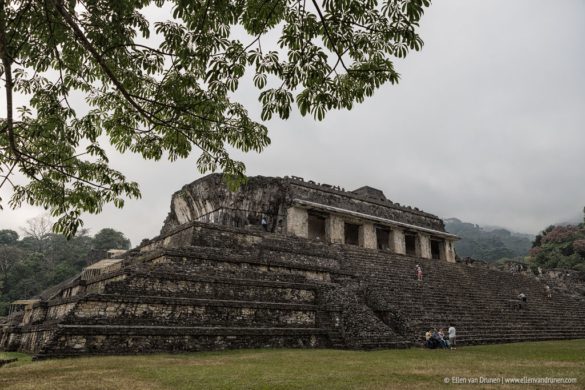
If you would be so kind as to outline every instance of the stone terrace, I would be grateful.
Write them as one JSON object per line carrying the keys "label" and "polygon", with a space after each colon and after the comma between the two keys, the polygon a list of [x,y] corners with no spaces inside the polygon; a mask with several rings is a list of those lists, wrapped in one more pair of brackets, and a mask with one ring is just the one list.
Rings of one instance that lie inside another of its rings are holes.
{"label": "stone terrace", "polygon": [[[60,294],[13,319],[2,331],[0,345],[2,349],[32,352],[40,358],[72,355],[194,351],[230,348],[271,347],[401,348],[420,343],[423,333],[430,327],[456,326],[459,344],[488,343],[585,337],[585,303],[556,292],[551,299],[546,298],[543,284],[532,278],[491,270],[346,245],[330,244],[277,234],[193,222],[181,226],[135,250],[125,258],[123,267],[63,286]],[[514,299],[520,291],[528,295],[528,304],[520,310],[516,309]],[[420,264],[426,274],[421,284],[415,278],[415,264]]]}

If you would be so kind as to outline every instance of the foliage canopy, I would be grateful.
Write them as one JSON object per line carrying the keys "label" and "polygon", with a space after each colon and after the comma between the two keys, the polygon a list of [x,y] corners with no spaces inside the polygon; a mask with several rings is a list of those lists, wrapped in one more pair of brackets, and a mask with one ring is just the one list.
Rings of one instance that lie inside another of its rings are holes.
{"label": "foliage canopy", "polygon": [[[81,224],[81,212],[98,213],[108,201],[121,208],[125,197],[140,197],[138,185],[110,166],[104,144],[109,143],[120,152],[132,151],[149,160],[186,158],[194,149],[201,151],[196,164],[201,172],[221,170],[235,183],[243,177],[244,165],[230,157],[228,148],[261,152],[270,142],[265,125],[251,118],[243,104],[233,98],[246,71],[252,72],[262,106],[261,121],[277,116],[286,120],[295,104],[302,115],[312,115],[320,121],[331,109],[350,109],[385,83],[396,83],[399,77],[390,59],[404,57],[409,50],[419,50],[424,44],[416,32],[420,18],[431,0],[55,0],[0,0],[0,72],[5,84],[4,118],[0,122],[0,186],[11,186],[10,206],[18,208],[23,202],[48,208],[52,216],[59,217],[54,230],[72,236]],[[159,21],[152,15],[157,6],[161,14],[171,10],[167,18]],[[86,105],[82,110],[74,103],[82,95]]]}
{"label": "foliage canopy", "polygon": [[530,260],[535,266],[539,266],[545,269],[561,268],[566,269],[572,269],[585,272],[585,221],[578,225],[572,225],[550,226],[537,235],[530,251]]}
{"label": "foliage canopy", "polygon": [[[109,249],[126,249],[130,248],[130,242],[122,233],[110,228],[105,228],[96,233],[95,237],[90,237],[85,229],[80,229],[77,234],[68,240],[63,235],[47,232],[42,235],[27,233],[25,228],[24,238],[20,239],[17,232],[10,230],[0,230],[0,316],[5,315],[10,302],[20,298],[28,298],[39,293],[44,290],[73,276],[89,265],[98,260],[105,258]],[[29,226],[39,226],[45,217],[35,219]]]}

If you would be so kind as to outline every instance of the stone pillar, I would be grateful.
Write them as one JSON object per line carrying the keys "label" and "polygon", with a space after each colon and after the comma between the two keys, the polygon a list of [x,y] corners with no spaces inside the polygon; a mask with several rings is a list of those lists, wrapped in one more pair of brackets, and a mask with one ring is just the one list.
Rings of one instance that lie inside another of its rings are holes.
{"label": "stone pillar", "polygon": [[335,215],[329,215],[326,221],[326,227],[325,225],[326,233],[326,239],[328,242],[335,243],[344,244],[344,221],[339,217]]}
{"label": "stone pillar", "polygon": [[430,236],[426,234],[420,233],[418,233],[418,239],[420,250],[420,254],[418,253],[420,257],[428,259],[432,259],[431,245]]}
{"label": "stone pillar", "polygon": [[359,235],[359,245],[364,248],[377,249],[377,240],[375,228],[372,223],[365,223],[360,226]]}
{"label": "stone pillar", "polygon": [[292,207],[287,209],[287,234],[305,238],[308,238],[308,211],[305,209],[296,207]]}
{"label": "stone pillar", "polygon": [[452,263],[456,262],[455,256],[455,251],[454,244],[453,240],[448,240],[447,238],[445,241],[445,251],[446,255],[445,258],[447,262],[452,262]]}
{"label": "stone pillar", "polygon": [[406,254],[406,249],[404,231],[400,229],[395,229],[393,228],[390,233],[390,248],[392,252],[399,254]]}

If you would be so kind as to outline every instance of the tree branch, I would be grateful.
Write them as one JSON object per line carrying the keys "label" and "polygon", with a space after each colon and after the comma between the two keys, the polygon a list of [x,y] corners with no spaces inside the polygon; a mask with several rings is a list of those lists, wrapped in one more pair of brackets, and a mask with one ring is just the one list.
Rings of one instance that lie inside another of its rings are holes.
{"label": "tree branch", "polygon": [[14,153],[16,159],[20,160],[20,153],[16,146],[14,131],[13,112],[13,94],[12,63],[11,58],[8,52],[6,32],[7,28],[6,23],[5,2],[4,0],[0,0],[0,58],[4,68],[6,99],[6,107],[7,115],[4,130],[7,134],[11,151]]}
{"label": "tree branch", "polygon": [[312,2],[315,7],[318,14],[325,33],[331,43],[332,46],[336,54],[344,69],[349,73],[349,71],[344,62],[342,56],[339,52],[335,42],[330,34],[329,29],[325,21],[325,19],[319,6],[315,0],[312,0]]}
{"label": "tree branch", "polygon": [[0,184],[0,189],[2,188],[7,181],[12,184],[12,183],[9,178],[17,164],[17,162],[14,162],[10,168],[8,172],[4,177],[3,181]]}
{"label": "tree branch", "polygon": [[147,118],[151,119],[151,115],[147,112],[137,103],[134,100],[127,91],[123,84],[119,80],[100,55],[81,29],[73,19],[72,17],[65,8],[61,0],[48,0],[51,1],[55,8],[63,18],[66,23],[73,31],[78,41],[91,55],[118,90],[130,104],[132,106],[139,112]]}

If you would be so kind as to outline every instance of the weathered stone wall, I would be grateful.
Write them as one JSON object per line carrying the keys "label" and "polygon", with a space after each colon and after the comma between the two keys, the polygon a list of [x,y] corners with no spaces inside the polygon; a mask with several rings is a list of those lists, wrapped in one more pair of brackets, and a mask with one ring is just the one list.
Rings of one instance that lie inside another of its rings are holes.
{"label": "weathered stone wall", "polygon": [[236,327],[315,327],[315,311],[316,307],[308,305],[299,305],[255,302],[225,301],[161,297],[126,297],[106,296],[102,295],[98,297],[90,297],[79,304],[68,320],[77,325],[125,325],[174,326],[224,326],[228,325]]}
{"label": "weathered stone wall", "polygon": [[94,280],[88,281],[85,289],[86,293],[99,293],[104,291],[106,284],[118,281],[124,280],[127,276],[125,274],[121,274],[117,276],[113,276],[109,275],[106,277],[100,277]]}
{"label": "weathered stone wall", "polygon": [[543,282],[547,284],[553,289],[553,293],[557,293],[568,294],[581,299],[585,299],[585,272],[581,272],[573,270],[563,269],[555,269],[541,272],[538,276]]}
{"label": "weathered stone wall", "polygon": [[[239,191],[231,192],[220,174],[213,174],[204,177],[184,187],[172,196],[171,210],[165,221],[161,235],[187,222],[200,220],[206,216],[211,216],[206,221],[233,226],[259,225],[263,214],[266,218],[272,231],[280,231],[284,223],[286,188],[286,182],[279,178],[261,177],[250,177],[246,184],[242,185]],[[218,210],[224,208],[231,211],[224,213],[213,213]]]}
{"label": "weathered stone wall", "polygon": [[[297,199],[337,207],[342,209],[376,216],[400,222],[437,230],[444,231],[444,224],[438,217],[414,208],[401,206],[388,200],[376,199],[327,186],[286,178],[278,178],[257,176],[248,178],[248,182],[237,191],[230,191],[219,173],[203,177],[184,187],[173,195],[171,203],[171,210],[160,233],[164,234],[185,223],[192,221],[210,222],[243,228],[248,225],[259,227],[262,216],[266,217],[270,231],[280,233],[286,230],[303,238],[306,234],[306,215],[295,212],[291,214],[293,220],[287,221],[287,212]],[[334,234],[334,230],[329,231]]]}
{"label": "weathered stone wall", "polygon": [[25,310],[22,322],[23,325],[35,324],[44,321],[47,311],[46,306],[41,304],[37,304],[32,307]]}
{"label": "weathered stone wall", "polygon": [[[226,248],[230,249],[239,248],[245,248],[262,241],[261,235],[239,229],[235,229],[225,228],[224,226],[193,222],[169,233],[161,240],[150,245],[147,251],[151,251],[157,247],[168,248],[182,248],[192,246],[197,246],[215,248]],[[247,252],[240,252],[244,254]]]}
{"label": "weathered stone wall", "polygon": [[61,304],[51,304],[48,308],[47,315],[46,319],[50,321],[51,320],[60,320],[64,318],[67,314],[71,312],[78,301],[74,301],[68,302],[67,301]]}
{"label": "weathered stone wall", "polygon": [[11,334],[11,338],[8,342],[8,346],[7,350],[16,351],[16,350],[28,353],[36,353],[40,351],[44,345],[47,345],[54,336],[56,332],[54,329],[48,330],[41,327],[38,329],[33,328],[22,330],[22,333],[15,333]]}
{"label": "weathered stone wall", "polygon": [[261,260],[247,259],[238,259],[228,258],[221,260],[212,257],[204,259],[176,256],[172,255],[157,258],[145,265],[140,269],[154,269],[163,272],[174,272],[183,275],[193,276],[205,273],[220,274],[231,277],[252,278],[256,278],[262,280],[278,280],[285,277],[287,281],[296,282],[302,282],[307,280],[316,281],[330,281],[330,276],[328,271],[315,266],[302,267],[298,266],[282,265],[278,263],[270,263]]}
{"label": "weathered stone wall", "polygon": [[298,237],[308,238],[308,213],[306,209],[295,207],[289,207],[287,210],[287,222],[286,229],[287,233],[294,235]]}
{"label": "weathered stone wall", "polygon": [[315,303],[315,286],[258,280],[251,281],[245,280],[232,280],[228,281],[220,279],[215,280],[201,276],[191,277],[184,275],[179,276],[174,273],[153,272],[153,273],[133,275],[126,283],[113,283],[108,285],[107,293],[134,294],[165,296],[195,297],[211,299],[234,300],[245,300],[300,303]]}
{"label": "weathered stone wall", "polygon": [[344,192],[323,187],[304,182],[290,181],[290,193],[288,196],[293,199],[298,199],[326,205],[333,206],[346,210],[362,213],[427,228],[444,231],[444,225],[441,219],[436,216],[411,208],[399,206],[390,201],[375,200],[348,192]]}
{"label": "weathered stone wall", "polygon": [[76,328],[65,329],[41,357],[48,356],[62,356],[98,354],[126,354],[167,352],[186,352],[212,350],[247,348],[273,348],[277,347],[288,348],[311,348],[322,347],[330,345],[324,332],[296,330],[267,329],[248,331],[240,331],[236,333],[220,329],[183,329],[181,334],[177,336],[175,328],[164,328],[154,329],[146,327],[142,329],[138,328],[131,329],[127,328],[107,329],[100,327],[91,328],[87,327],[82,329]]}

